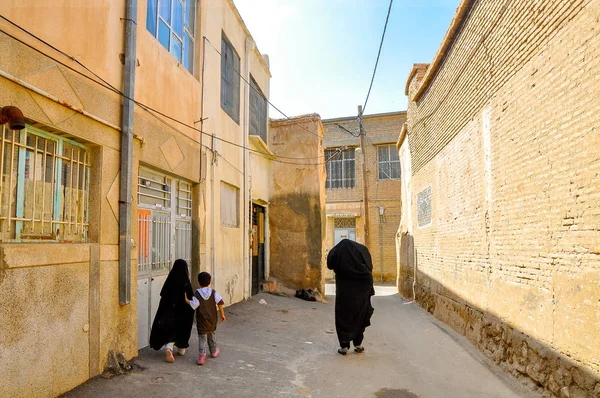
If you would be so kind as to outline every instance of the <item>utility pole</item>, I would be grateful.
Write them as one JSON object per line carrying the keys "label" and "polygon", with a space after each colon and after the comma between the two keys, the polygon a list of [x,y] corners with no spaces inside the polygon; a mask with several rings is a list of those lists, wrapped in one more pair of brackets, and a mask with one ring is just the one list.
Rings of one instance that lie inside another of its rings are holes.
{"label": "utility pole", "polygon": [[363,220],[364,222],[365,246],[370,250],[370,238],[369,231],[370,227],[369,216],[368,185],[367,170],[366,166],[365,143],[365,132],[363,126],[363,109],[360,104],[358,107],[358,117],[360,137],[360,145],[362,156],[362,164],[363,186],[363,196],[364,216]]}

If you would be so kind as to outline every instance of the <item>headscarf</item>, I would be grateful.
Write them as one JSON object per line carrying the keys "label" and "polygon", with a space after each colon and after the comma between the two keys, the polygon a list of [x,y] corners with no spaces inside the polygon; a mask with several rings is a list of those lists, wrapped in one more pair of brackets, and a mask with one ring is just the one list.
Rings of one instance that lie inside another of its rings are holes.
{"label": "headscarf", "polygon": [[182,259],[177,259],[174,263],[163,286],[160,294],[162,298],[170,298],[179,301],[179,299],[183,300],[183,293],[184,291],[190,300],[193,294],[189,276],[188,266],[186,261]]}
{"label": "headscarf", "polygon": [[327,257],[327,267],[335,272],[336,279],[349,280],[368,280],[372,281],[372,270],[373,268],[371,256],[367,248],[363,245],[348,239],[343,239],[330,251]]}

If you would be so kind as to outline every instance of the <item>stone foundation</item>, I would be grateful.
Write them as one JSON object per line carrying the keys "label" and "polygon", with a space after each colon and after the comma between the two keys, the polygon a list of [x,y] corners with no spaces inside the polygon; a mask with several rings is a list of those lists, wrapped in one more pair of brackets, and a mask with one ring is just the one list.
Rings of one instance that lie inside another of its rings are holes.
{"label": "stone foundation", "polygon": [[577,362],[557,352],[527,335],[515,329],[496,317],[472,307],[467,304],[436,293],[420,285],[415,285],[416,301],[426,310],[464,336],[481,351],[507,372],[547,397],[574,398],[600,398],[600,376],[595,374]]}

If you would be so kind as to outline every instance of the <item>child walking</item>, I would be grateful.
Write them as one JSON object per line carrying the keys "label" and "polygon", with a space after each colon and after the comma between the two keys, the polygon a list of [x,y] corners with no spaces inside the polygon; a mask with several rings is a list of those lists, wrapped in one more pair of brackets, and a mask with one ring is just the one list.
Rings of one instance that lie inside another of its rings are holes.
{"label": "child walking", "polygon": [[217,358],[221,350],[217,346],[215,336],[218,318],[217,317],[217,306],[219,311],[222,323],[226,320],[223,307],[224,303],[221,296],[209,286],[211,282],[211,275],[207,272],[201,272],[198,276],[198,281],[200,288],[196,290],[192,299],[190,301],[185,295],[185,300],[196,312],[197,329],[199,338],[199,357],[197,363],[199,365],[204,365],[206,357],[206,347],[207,343],[212,358]]}

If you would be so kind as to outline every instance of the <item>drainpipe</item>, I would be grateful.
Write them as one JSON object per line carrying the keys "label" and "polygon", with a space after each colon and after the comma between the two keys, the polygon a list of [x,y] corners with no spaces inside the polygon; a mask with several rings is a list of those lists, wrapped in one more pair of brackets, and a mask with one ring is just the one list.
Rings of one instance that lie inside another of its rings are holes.
{"label": "drainpipe", "polygon": [[[243,270],[244,274],[244,298],[250,298],[252,286],[252,266],[250,254],[250,222],[251,195],[248,190],[249,184],[248,180],[249,176],[247,171],[249,167],[249,155],[248,151],[243,149],[243,176],[244,206],[243,245],[244,249],[243,251],[244,265],[248,266],[248,270]],[[250,123],[249,125],[250,105],[250,91],[251,89],[249,84],[245,84],[244,99],[244,125],[243,138],[244,149],[248,147],[248,142]],[[246,38],[245,45],[245,66],[244,77],[247,82],[250,82],[250,55],[254,48],[255,42]]]}
{"label": "drainpipe", "polygon": [[123,77],[124,83],[124,95],[122,109],[120,167],[119,230],[119,298],[120,305],[126,305],[130,304],[131,288],[131,225],[132,177],[134,106],[135,71],[136,55],[137,4],[137,0],[126,0],[125,36],[125,56]]}

